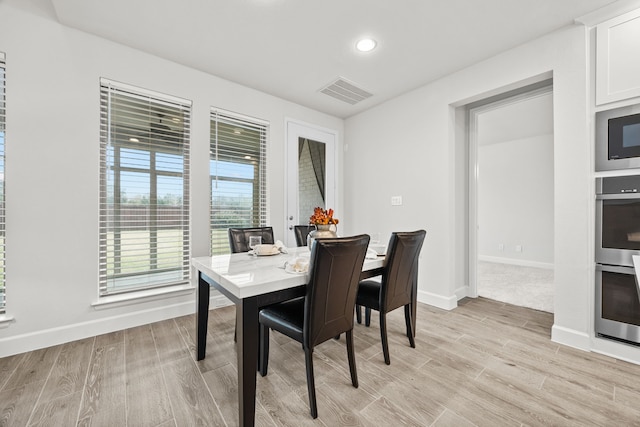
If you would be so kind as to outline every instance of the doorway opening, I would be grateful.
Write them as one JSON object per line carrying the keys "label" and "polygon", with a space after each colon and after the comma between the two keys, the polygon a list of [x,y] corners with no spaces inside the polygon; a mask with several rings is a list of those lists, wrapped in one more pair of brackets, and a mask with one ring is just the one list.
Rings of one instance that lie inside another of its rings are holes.
{"label": "doorway opening", "polygon": [[469,176],[469,232],[470,294],[553,313],[554,199],[553,96],[551,80],[541,84],[468,106]]}

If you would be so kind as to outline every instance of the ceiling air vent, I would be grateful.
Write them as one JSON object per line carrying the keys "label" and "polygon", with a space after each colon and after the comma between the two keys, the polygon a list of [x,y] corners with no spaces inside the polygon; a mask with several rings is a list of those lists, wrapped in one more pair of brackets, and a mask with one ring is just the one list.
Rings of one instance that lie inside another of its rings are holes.
{"label": "ceiling air vent", "polygon": [[372,94],[356,86],[352,83],[341,77],[338,78],[320,90],[320,92],[347,103],[353,105],[372,96]]}

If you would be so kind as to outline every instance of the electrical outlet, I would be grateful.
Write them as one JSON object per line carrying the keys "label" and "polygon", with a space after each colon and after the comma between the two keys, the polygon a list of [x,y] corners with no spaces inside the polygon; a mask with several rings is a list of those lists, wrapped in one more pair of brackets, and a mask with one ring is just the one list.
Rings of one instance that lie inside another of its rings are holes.
{"label": "electrical outlet", "polygon": [[502,243],[498,244],[498,250],[500,251],[504,251],[505,247],[506,246]]}
{"label": "electrical outlet", "polygon": [[515,251],[518,252],[522,252],[523,250],[523,249],[522,245],[516,245],[515,247]]}

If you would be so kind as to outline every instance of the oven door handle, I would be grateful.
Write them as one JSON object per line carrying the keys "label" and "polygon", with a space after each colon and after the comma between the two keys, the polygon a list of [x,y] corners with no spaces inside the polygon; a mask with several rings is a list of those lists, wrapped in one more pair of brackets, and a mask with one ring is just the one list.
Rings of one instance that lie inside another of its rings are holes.
{"label": "oven door handle", "polygon": [[635,275],[634,268],[629,266],[602,264],[596,263],[596,271],[605,272],[617,273],[631,275]]}
{"label": "oven door handle", "polygon": [[632,255],[632,259],[634,267],[635,273],[634,277],[635,277],[636,288],[638,295],[639,301],[640,299],[640,255]]}
{"label": "oven door handle", "polygon": [[632,192],[628,193],[604,194],[597,194],[596,196],[596,200],[619,200],[636,199],[640,199],[640,193],[633,193]]}

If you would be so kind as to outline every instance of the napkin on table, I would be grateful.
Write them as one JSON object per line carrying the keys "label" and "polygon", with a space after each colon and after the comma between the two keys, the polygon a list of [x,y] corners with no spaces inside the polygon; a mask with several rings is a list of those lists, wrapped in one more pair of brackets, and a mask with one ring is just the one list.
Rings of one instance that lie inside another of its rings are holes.
{"label": "napkin on table", "polygon": [[310,258],[303,256],[299,256],[299,257],[288,260],[284,263],[284,267],[286,271],[297,273],[307,273],[309,268]]}
{"label": "napkin on table", "polygon": [[367,251],[365,257],[367,259],[377,259],[378,257],[378,253],[375,251],[371,249],[367,249]]}
{"label": "napkin on table", "polygon": [[274,245],[281,253],[286,254],[288,253],[288,251],[286,247],[284,245],[282,241],[278,240],[277,240]]}

